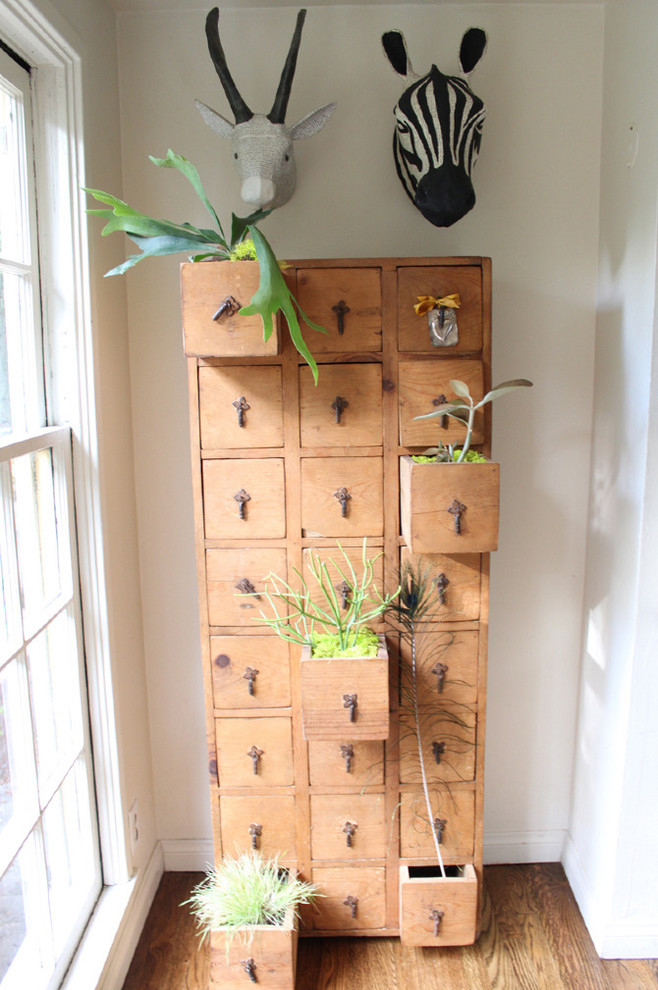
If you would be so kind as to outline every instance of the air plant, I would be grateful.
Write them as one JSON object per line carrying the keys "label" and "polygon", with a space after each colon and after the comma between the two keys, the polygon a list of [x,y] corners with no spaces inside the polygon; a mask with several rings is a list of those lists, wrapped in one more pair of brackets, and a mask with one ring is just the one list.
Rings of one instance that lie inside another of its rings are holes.
{"label": "air plant", "polygon": [[470,450],[475,416],[476,412],[486,404],[503,395],[522,387],[531,387],[533,383],[526,379],[516,379],[503,382],[492,389],[479,401],[475,402],[466,383],[460,380],[451,380],[450,385],[457,398],[441,404],[432,412],[414,417],[414,419],[426,419],[441,418],[445,416],[458,420],[466,425],[466,437],[460,449],[450,444],[427,449],[420,460],[430,459],[437,462],[460,463],[467,461],[486,460],[482,456]]}
{"label": "air plant", "polygon": [[253,254],[249,248],[247,252],[257,259],[260,267],[260,284],[250,303],[239,311],[243,315],[261,315],[265,342],[273,332],[273,318],[280,309],[285,316],[293,344],[309,366],[317,383],[317,365],[302,335],[298,315],[311,329],[326,333],[325,329],[311,321],[303,312],[286,283],[272,248],[256,224],[269,215],[270,210],[259,210],[243,218],[232,214],[230,239],[226,237],[217,213],[208,199],[195,166],[181,155],[175,154],[170,148],[165,158],[148,157],[157,167],[176,169],[187,178],[212,219],[213,228],[198,228],[186,222],[180,223],[151,218],[109,193],[93,189],[84,189],[105,207],[86,210],[90,214],[108,220],[102,231],[103,236],[122,230],[141,250],[105,275],[110,276],[122,274],[147,257],[186,253],[191,261],[200,261],[208,259],[233,260],[244,256],[245,246],[252,242]]}

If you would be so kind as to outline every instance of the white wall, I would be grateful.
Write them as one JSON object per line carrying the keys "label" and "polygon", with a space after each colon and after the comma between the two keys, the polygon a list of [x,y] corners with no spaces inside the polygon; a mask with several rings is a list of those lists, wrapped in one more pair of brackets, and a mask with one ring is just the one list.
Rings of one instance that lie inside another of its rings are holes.
{"label": "white wall", "polygon": [[[598,6],[493,3],[309,8],[288,117],[290,122],[331,99],[339,104],[323,133],[298,146],[299,187],[292,201],[263,225],[280,258],[476,254],[494,258],[494,379],[525,376],[536,382],[533,392],[503,399],[494,412],[494,448],[503,468],[501,547],[493,561],[486,783],[486,836],[488,860],[559,859],[567,826],[578,678],[593,386],[603,34],[603,8]],[[157,259],[127,274],[139,541],[158,836],[200,843],[210,837],[201,679],[199,667],[185,373],[181,341],[176,259]],[[224,216],[242,211],[227,145],[205,127],[192,103],[198,97],[226,114],[227,107],[205,47],[204,11],[118,14],[125,199],[149,213],[199,223],[203,218],[181,176],[151,166],[147,154],[163,155],[169,146],[197,163],[209,194]],[[478,201],[474,212],[450,230],[434,229],[410,205],[395,175],[391,149],[393,108],[401,86],[380,51],[381,31],[397,26],[405,30],[414,67],[424,71],[432,61],[453,72],[462,31],[477,23],[489,32],[489,50],[472,83],[490,108],[475,178]],[[222,36],[235,78],[253,109],[268,111],[294,24],[296,7],[271,9],[223,9]]]}
{"label": "white wall", "polygon": [[579,721],[574,774],[573,810],[566,861],[568,873],[598,950],[607,956],[655,956],[658,952],[658,874],[656,781],[658,777],[658,733],[655,714],[658,680],[655,658],[658,629],[655,582],[658,539],[655,509],[658,499],[655,450],[658,439],[658,413],[656,401],[656,270],[658,222],[658,72],[655,60],[658,37],[658,10],[653,0],[633,0],[622,5],[611,4],[606,13],[602,159],[600,269],[596,347],[593,450],[584,612],[585,626]]}

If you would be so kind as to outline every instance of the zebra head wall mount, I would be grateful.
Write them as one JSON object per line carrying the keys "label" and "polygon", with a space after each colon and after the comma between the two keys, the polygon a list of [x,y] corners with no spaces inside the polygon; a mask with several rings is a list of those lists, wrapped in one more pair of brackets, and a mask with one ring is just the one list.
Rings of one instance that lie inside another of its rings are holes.
{"label": "zebra head wall mount", "polygon": [[240,94],[229,70],[219,35],[219,10],[215,7],[207,13],[205,30],[210,55],[235,119],[234,124],[199,100],[194,102],[206,123],[220,136],[230,138],[234,163],[242,181],[241,198],[255,208],[273,209],[283,205],[292,197],[296,184],[296,171],[293,147],[293,141],[310,137],[324,126],[336,108],[336,103],[330,103],[310,113],[291,127],[286,126],[285,117],[293,80],[306,12],[305,8],[299,11],[293,36],[272,108],[267,115],[253,113]]}
{"label": "zebra head wall mount", "polygon": [[[445,75],[434,64],[427,74],[420,76],[412,70],[404,35],[399,31],[387,31],[382,36],[384,51],[394,70],[409,83],[395,106],[396,128],[394,136],[394,156],[398,175],[410,199],[425,218],[435,226],[446,227],[453,225],[475,206],[475,195],[471,175],[479,150],[486,109],[482,100],[474,94],[465,78]],[[469,28],[463,37],[458,58],[465,77],[479,62],[486,48],[486,34],[481,28]]]}

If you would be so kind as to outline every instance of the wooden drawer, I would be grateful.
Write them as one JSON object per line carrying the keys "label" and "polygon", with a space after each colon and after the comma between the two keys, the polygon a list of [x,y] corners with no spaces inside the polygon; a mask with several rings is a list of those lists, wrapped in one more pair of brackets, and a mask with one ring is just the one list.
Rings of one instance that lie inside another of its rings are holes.
{"label": "wooden drawer", "polygon": [[[433,266],[429,267],[406,267],[398,269],[398,333],[399,347],[402,351],[442,353],[476,352],[481,350],[483,338],[482,277],[481,268],[473,266]],[[414,307],[420,295],[429,295],[439,298],[455,293],[459,293],[461,306],[456,310],[458,329],[458,343],[445,348],[433,346],[430,340],[427,315],[417,316]]]}
{"label": "wooden drawer", "polygon": [[265,858],[277,856],[286,864],[296,859],[296,842],[294,797],[290,795],[254,795],[244,796],[227,795],[220,798],[221,835],[224,852],[233,855],[254,848],[258,849]]}
{"label": "wooden drawer", "polygon": [[284,479],[284,460],[279,458],[210,459],[203,462],[204,508],[205,534],[207,539],[284,538],[286,534]]}
{"label": "wooden drawer", "polygon": [[[479,633],[477,629],[448,629],[438,628],[432,631],[431,646],[425,637],[420,637],[416,660],[416,676],[419,705],[440,707],[446,702],[461,705],[473,706],[477,700],[478,674]],[[412,688],[411,665],[411,646],[404,638],[401,643],[402,660],[400,682],[402,697],[409,697]]]}
{"label": "wooden drawer", "polygon": [[[333,268],[329,269],[300,269],[297,274],[297,299],[301,308],[310,319],[327,329],[328,335],[310,331],[304,333],[313,354],[380,351],[382,346],[381,307],[381,282],[379,269],[353,268]],[[339,314],[333,307],[350,310],[342,314],[342,334],[339,324]]]}
{"label": "wooden drawer", "polygon": [[382,431],[382,369],[380,364],[339,364],[320,366],[317,386],[315,385],[309,367],[299,368],[300,400],[300,440],[302,447],[319,447],[380,446]]}
{"label": "wooden drawer", "polygon": [[240,787],[263,788],[273,786],[286,786],[294,784],[291,719],[283,716],[255,717],[215,719],[215,730],[219,784],[223,787]]}
{"label": "wooden drawer", "polygon": [[[423,743],[423,755],[427,780],[431,782],[473,781],[475,773],[476,716],[474,712],[462,706],[447,704],[421,710],[421,732]],[[401,713],[400,740],[400,782],[418,784],[421,780],[416,733],[411,713],[405,710]]]}
{"label": "wooden drawer", "polygon": [[[374,537],[383,535],[383,462],[381,457],[327,457],[323,458],[303,458],[301,462],[302,532],[304,537]],[[345,516],[343,512],[341,494],[345,502]]]}
{"label": "wooden drawer", "polygon": [[[335,589],[339,606],[343,612],[349,607],[348,594],[343,585],[346,580],[352,583],[353,579],[349,569],[350,563],[355,573],[357,586],[363,579],[364,572],[363,561],[363,547],[337,547],[308,548],[303,551],[303,574],[308,586],[311,600],[319,606],[326,610],[326,599],[314,578],[310,570],[313,560],[326,564],[332,585]],[[373,577],[374,587],[379,594],[384,595],[384,559],[380,548],[367,545],[367,558],[373,561]],[[378,602],[375,597],[370,605],[367,600],[365,608],[374,607]]]}
{"label": "wooden drawer", "polygon": [[316,740],[308,743],[308,761],[311,786],[319,786],[356,785],[360,787],[382,785],[384,781],[384,747],[382,741],[353,741],[347,735],[343,741],[335,740],[328,741]]}
{"label": "wooden drawer", "polygon": [[210,931],[210,983],[206,990],[244,990],[251,978],[245,968],[245,959],[252,959],[254,977],[257,984],[270,990],[291,990],[295,984],[298,932],[294,916],[290,911],[290,921],[283,927],[267,925],[250,926],[231,934],[225,927]]}
{"label": "wooden drawer", "polygon": [[313,868],[312,879],[318,886],[323,896],[317,899],[317,911],[313,911],[313,926],[315,930],[369,930],[383,928],[386,920],[385,901],[385,871],[383,867],[349,867]]}
{"label": "wooden drawer", "polygon": [[[432,361],[419,358],[401,358],[399,364],[399,392],[400,444],[407,447],[423,447],[438,446],[439,442],[453,444],[463,442],[466,428],[454,419],[446,418],[443,424],[440,419],[418,420],[413,418],[433,411],[442,395],[449,401],[456,397],[449,383],[454,379],[464,381],[476,401],[483,397],[484,389],[483,366],[479,360],[463,358],[448,358]],[[472,444],[482,444],[484,423],[483,411],[479,410],[475,416]]]}
{"label": "wooden drawer", "polygon": [[400,866],[400,939],[402,944],[412,946],[437,946],[468,945],[474,943],[477,933],[477,918],[478,886],[476,873],[471,863],[450,872],[446,878],[442,877],[437,868],[412,867]]}
{"label": "wooden drawer", "polygon": [[[452,864],[472,861],[474,853],[475,810],[474,785],[453,785],[449,788],[429,791],[433,819],[439,819],[440,845],[444,862]],[[423,792],[401,793],[400,822],[400,858],[427,858],[436,859],[436,853],[432,832],[434,827],[430,822]]]}
{"label": "wooden drawer", "polygon": [[386,853],[387,833],[385,815],[385,794],[370,794],[352,793],[348,794],[311,795],[311,854],[314,860],[344,860],[383,859]]}
{"label": "wooden drawer", "polygon": [[407,563],[411,564],[416,572],[420,567],[420,573],[425,574],[435,587],[435,595],[436,609],[427,617],[434,621],[477,621],[480,615],[481,571],[481,555],[476,553],[448,555],[442,554],[430,555],[414,555],[404,546],[400,552],[401,568]]}
{"label": "wooden drawer", "polygon": [[344,739],[346,735],[355,740],[385,740],[389,734],[389,664],[387,652],[384,647],[376,658],[311,658],[309,646],[302,649],[301,676],[302,731],[305,739]]}
{"label": "wooden drawer", "polygon": [[201,447],[206,450],[216,448],[283,447],[283,406],[281,368],[262,366],[201,366],[198,371],[200,430]]}
{"label": "wooden drawer", "polygon": [[[221,549],[206,550],[206,570],[209,626],[263,626],[260,609],[266,604],[260,596],[265,588],[265,578],[272,572],[285,578],[287,573],[286,550],[281,548],[269,548],[255,549],[249,548]],[[254,588],[253,598],[242,594],[241,587],[247,587],[246,581]]]}
{"label": "wooden drawer", "polygon": [[289,646],[277,636],[248,636],[210,636],[210,648],[214,707],[220,709],[243,708],[280,708],[291,704]]}
{"label": "wooden drawer", "polygon": [[268,342],[264,342],[262,318],[258,315],[246,317],[229,311],[213,320],[226,297],[232,296],[240,306],[247,306],[258,288],[260,281],[260,270],[258,262],[216,262],[187,263],[181,264],[181,292],[185,350],[188,355],[201,357],[224,356],[232,357],[274,355],[278,352],[278,331],[276,325]]}

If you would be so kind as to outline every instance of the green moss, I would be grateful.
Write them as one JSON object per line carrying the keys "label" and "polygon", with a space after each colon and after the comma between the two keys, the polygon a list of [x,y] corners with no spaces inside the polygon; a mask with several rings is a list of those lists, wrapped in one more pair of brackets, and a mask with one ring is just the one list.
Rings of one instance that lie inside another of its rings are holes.
{"label": "green moss", "polygon": [[230,253],[230,261],[255,260],[257,257],[254,244],[251,238],[246,238],[234,246]]}
{"label": "green moss", "polygon": [[[474,450],[468,450],[464,458],[464,462],[477,463],[487,463],[487,458],[479,452]],[[412,460],[417,463],[435,463],[438,459],[434,456],[422,455],[412,455]],[[453,460],[457,461],[460,453],[460,449],[455,449],[453,453]]]}
{"label": "green moss", "polygon": [[356,657],[376,657],[379,647],[379,638],[371,629],[363,628],[357,634],[352,644],[346,649],[341,650],[339,646],[339,638],[337,634],[330,633],[314,634],[311,646],[311,654],[313,658]]}

